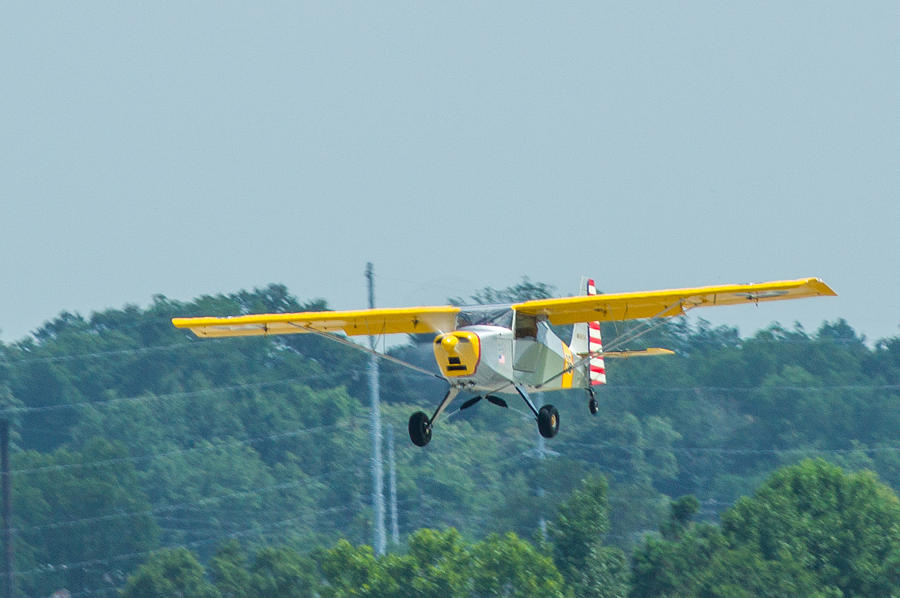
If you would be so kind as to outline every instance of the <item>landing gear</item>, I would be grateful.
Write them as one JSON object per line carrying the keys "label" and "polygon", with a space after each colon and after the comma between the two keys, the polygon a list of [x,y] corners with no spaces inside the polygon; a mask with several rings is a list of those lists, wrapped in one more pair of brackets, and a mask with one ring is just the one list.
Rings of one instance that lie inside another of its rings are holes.
{"label": "landing gear", "polygon": [[552,438],[557,435],[559,427],[559,414],[557,409],[553,406],[548,404],[543,406],[539,409],[537,418],[539,431],[544,438]]}
{"label": "landing gear", "polygon": [[592,415],[596,415],[599,410],[599,405],[596,399],[592,388],[588,388],[589,399],[588,406],[589,410]]}
{"label": "landing gear", "polygon": [[426,413],[420,411],[413,414],[409,420],[409,433],[411,440],[416,446],[423,447],[430,443],[432,432],[431,427],[431,423]]}
{"label": "landing gear", "polygon": [[[409,420],[409,433],[411,440],[416,446],[423,447],[427,445],[431,440],[433,424],[451,401],[456,397],[460,390],[458,387],[450,387],[434,414],[429,418],[426,413],[420,411],[413,414]],[[471,402],[464,407],[470,406],[475,402]]]}
{"label": "landing gear", "polygon": [[552,438],[557,435],[559,428],[559,412],[554,406],[547,404],[538,409],[522,387],[515,385],[515,389],[528,406],[537,419],[539,431],[542,437],[547,438]]}
{"label": "landing gear", "polygon": [[[414,445],[421,447],[428,445],[431,439],[434,423],[447,406],[457,395],[460,391],[460,387],[450,387],[434,414],[429,418],[425,412],[420,411],[415,413],[410,417],[408,427],[410,438]],[[560,419],[558,410],[552,405],[545,405],[538,409],[523,387],[516,385],[514,387],[536,418],[541,436],[545,438],[553,438],[558,434]],[[500,407],[508,408],[507,402],[502,398],[492,395],[473,397],[463,403],[459,410],[468,409],[476,404],[483,398],[489,402]]]}

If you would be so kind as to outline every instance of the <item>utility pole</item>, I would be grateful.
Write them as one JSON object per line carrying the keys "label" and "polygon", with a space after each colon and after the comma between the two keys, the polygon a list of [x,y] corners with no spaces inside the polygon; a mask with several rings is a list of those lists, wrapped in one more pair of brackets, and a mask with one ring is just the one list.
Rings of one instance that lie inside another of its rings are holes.
{"label": "utility pole", "polygon": [[[539,521],[539,527],[542,541],[547,542],[547,524],[544,515],[544,501],[545,491],[541,485],[537,489],[537,493],[541,510],[541,515]],[[538,437],[538,446],[537,453],[539,462],[543,462],[546,452],[545,440],[543,436],[539,434]],[[544,469],[539,467],[540,474],[543,475]]]}
{"label": "utility pole", "polygon": [[390,502],[391,534],[392,543],[399,546],[399,530],[397,500],[396,473],[393,426],[389,424],[388,431],[388,450],[389,472],[389,482],[390,490],[389,494]]}
{"label": "utility pole", "polygon": [[8,420],[1,420],[0,425],[0,477],[2,477],[2,494],[3,534],[6,578],[5,583],[5,594],[7,598],[13,598],[15,590],[14,583],[12,529],[11,483],[9,453],[10,431],[10,424]]}
{"label": "utility pole", "polygon": [[[542,464],[547,457],[554,457],[560,454],[552,449],[547,449],[545,438],[538,433],[538,445],[534,453],[539,463],[538,468],[539,476],[537,483],[536,494],[540,510],[540,515],[538,523],[541,538],[545,543],[547,540],[547,522],[544,514],[547,510],[545,506],[545,501],[546,491],[543,487],[543,477],[547,469]],[[539,397],[541,405],[544,403],[543,397]]]}
{"label": "utility pole", "polygon": [[[380,410],[379,383],[379,373],[377,357],[372,353],[370,357],[368,368],[370,391],[371,412],[370,421],[372,448],[372,461],[373,495],[372,499],[374,523],[373,538],[373,547],[376,555],[384,555],[386,549],[385,510],[383,490],[383,466],[381,446],[382,440]],[[368,290],[369,308],[374,310],[374,278],[372,262],[366,264],[365,276],[368,282]],[[370,336],[370,347],[374,352],[376,345],[376,336]]]}

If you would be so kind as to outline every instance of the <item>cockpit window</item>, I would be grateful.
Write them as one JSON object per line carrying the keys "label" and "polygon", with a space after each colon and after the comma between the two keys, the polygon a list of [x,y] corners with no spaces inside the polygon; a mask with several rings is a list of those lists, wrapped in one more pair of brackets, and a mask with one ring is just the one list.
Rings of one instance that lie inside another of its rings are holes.
{"label": "cockpit window", "polygon": [[534,316],[521,313],[517,313],[515,320],[515,328],[514,335],[516,339],[523,338],[537,338],[537,318]]}
{"label": "cockpit window", "polygon": [[466,306],[460,312],[457,317],[457,327],[480,325],[491,325],[511,328],[513,314],[512,310],[507,307],[499,308],[496,307]]}

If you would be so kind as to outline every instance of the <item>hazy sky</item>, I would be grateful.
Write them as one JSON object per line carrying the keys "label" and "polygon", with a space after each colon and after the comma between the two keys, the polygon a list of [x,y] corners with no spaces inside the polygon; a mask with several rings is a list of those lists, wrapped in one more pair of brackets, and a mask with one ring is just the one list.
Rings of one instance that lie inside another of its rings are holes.
{"label": "hazy sky", "polygon": [[323,296],[335,308],[365,307],[364,263],[375,262],[377,301],[381,306],[431,304],[487,286],[504,287],[526,275],[572,294],[582,274],[593,275],[605,292],[821,276],[840,297],[696,311],[716,323],[734,324],[746,335],[774,320],[813,328],[841,316],[872,339],[900,333],[900,2],[540,2],[214,2],[5,2],[0,10],[0,340],[17,340],[63,310],[84,313],[132,303],[147,305],[155,293],[179,300],[281,282],[302,300]]}

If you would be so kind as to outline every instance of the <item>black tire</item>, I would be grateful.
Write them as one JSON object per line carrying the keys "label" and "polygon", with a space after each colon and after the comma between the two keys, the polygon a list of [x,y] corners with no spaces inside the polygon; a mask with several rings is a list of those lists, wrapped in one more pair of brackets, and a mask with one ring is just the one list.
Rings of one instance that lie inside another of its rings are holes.
{"label": "black tire", "polygon": [[430,441],[432,432],[428,415],[420,411],[413,414],[409,420],[409,433],[411,440],[416,446],[423,447],[427,445]]}
{"label": "black tire", "polygon": [[589,401],[588,408],[589,406],[589,410],[592,415],[596,415],[597,414],[599,410],[599,406],[598,401],[594,398],[592,397]]}
{"label": "black tire", "polygon": [[538,412],[538,426],[540,434],[545,438],[552,438],[557,435],[559,427],[559,414],[557,409],[551,405],[543,405]]}

